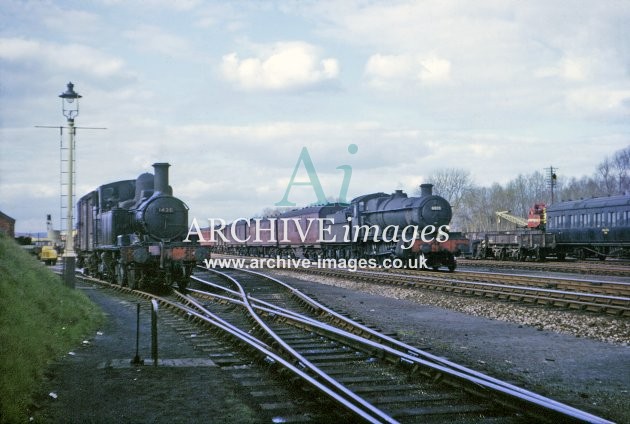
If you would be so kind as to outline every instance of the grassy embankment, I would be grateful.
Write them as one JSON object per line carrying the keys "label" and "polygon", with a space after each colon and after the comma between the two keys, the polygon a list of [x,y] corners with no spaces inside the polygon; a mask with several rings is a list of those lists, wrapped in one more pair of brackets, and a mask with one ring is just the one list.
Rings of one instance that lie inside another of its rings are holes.
{"label": "grassy embankment", "polygon": [[0,233],[0,423],[27,422],[31,396],[36,389],[48,364],[70,350],[95,331],[104,318],[100,310],[81,292],[66,288],[58,275],[54,274],[34,257],[25,252],[12,240]]}

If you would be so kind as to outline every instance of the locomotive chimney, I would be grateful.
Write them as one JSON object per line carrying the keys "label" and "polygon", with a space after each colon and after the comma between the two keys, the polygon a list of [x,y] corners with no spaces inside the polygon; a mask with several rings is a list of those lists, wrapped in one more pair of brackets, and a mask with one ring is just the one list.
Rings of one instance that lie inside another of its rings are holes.
{"label": "locomotive chimney", "polygon": [[421,197],[430,196],[432,195],[432,189],[433,185],[431,184],[422,184],[420,185],[421,191]]}
{"label": "locomotive chimney", "polygon": [[154,171],[154,188],[155,192],[172,195],[169,185],[169,178],[168,169],[171,165],[168,163],[153,163]]}

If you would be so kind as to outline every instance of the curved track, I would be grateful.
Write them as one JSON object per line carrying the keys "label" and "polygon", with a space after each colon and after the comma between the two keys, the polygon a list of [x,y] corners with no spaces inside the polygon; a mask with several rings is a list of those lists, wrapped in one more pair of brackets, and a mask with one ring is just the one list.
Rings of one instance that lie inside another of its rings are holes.
{"label": "curved track", "polygon": [[[307,374],[339,397],[338,401],[351,411],[361,411],[361,418],[376,422],[464,422],[508,421],[527,422],[531,420],[604,422],[600,418],[590,415],[437,357],[402,343],[329,310],[312,299],[276,279],[256,273],[230,270],[192,278],[205,286],[203,290],[191,289],[194,295],[213,302],[204,306],[191,299],[187,298],[202,314],[227,314],[238,321],[237,327],[245,334],[254,335],[264,346],[270,346],[289,363],[295,364]],[[249,322],[242,323],[246,315]]]}
{"label": "curved track", "polygon": [[295,398],[296,387],[303,401],[291,403],[292,412],[278,411],[282,417],[291,416],[300,421],[357,422],[467,422],[590,422],[603,423],[608,421],[456,364],[400,342],[335,312],[278,280],[258,273],[231,270],[227,272],[208,272],[192,278],[205,289],[190,289],[191,293],[162,297],[87,278],[91,281],[158,301],[160,306],[184,317],[187,321],[203,327],[220,339],[211,345],[221,344],[221,358],[229,357],[230,369],[243,372],[261,370],[257,378],[269,373],[276,377],[274,383],[262,383],[277,395],[273,387],[288,385],[287,394]]}

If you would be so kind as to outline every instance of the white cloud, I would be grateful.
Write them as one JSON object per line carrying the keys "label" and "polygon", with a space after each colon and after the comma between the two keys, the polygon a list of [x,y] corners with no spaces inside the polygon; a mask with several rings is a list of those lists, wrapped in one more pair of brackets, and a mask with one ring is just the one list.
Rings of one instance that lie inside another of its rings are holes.
{"label": "white cloud", "polygon": [[172,57],[187,56],[193,54],[192,49],[186,39],[164,31],[161,28],[149,25],[142,25],[136,29],[125,31],[123,34],[126,38],[134,42],[138,50],[155,52]]}
{"label": "white cloud", "polygon": [[58,184],[22,183],[4,183],[0,188],[0,193],[2,193],[2,197],[6,199],[21,198],[25,197],[25,193],[28,193],[28,197],[39,198],[52,198],[59,195],[59,188]]}
{"label": "white cloud", "polygon": [[42,14],[42,20],[45,25],[53,31],[66,34],[71,37],[85,37],[85,34],[92,34],[103,30],[101,17],[98,14],[80,10],[70,10],[52,6],[52,7],[41,10]]}
{"label": "white cloud", "polygon": [[109,55],[91,47],[79,44],[61,44],[18,38],[0,38],[0,59],[16,63],[28,64],[35,63],[43,67],[66,71],[79,71],[96,77],[103,78],[127,74],[124,61],[120,58]]}
{"label": "white cloud", "polygon": [[[630,48],[627,39],[630,3],[611,0],[579,3],[579,8],[543,1],[466,3],[456,0],[402,0],[291,2],[214,2],[153,0],[139,1],[103,0],[55,6],[44,2],[14,0],[3,3],[4,26],[0,36],[0,65],[3,75],[2,121],[16,127],[14,132],[1,127],[0,160],[0,194],[3,210],[18,219],[19,226],[43,226],[43,214],[58,210],[58,158],[58,131],[34,129],[32,125],[62,123],[57,96],[71,80],[82,95],[80,125],[109,128],[105,131],[80,131],[78,142],[78,180],[80,193],[112,180],[136,177],[158,160],[172,163],[172,186],[197,216],[248,216],[280,200],[303,146],[308,148],[327,195],[337,195],[343,175],[338,166],[347,163],[353,170],[349,196],[396,188],[398,184],[409,191],[436,168],[465,167],[484,186],[549,166],[549,157],[567,175],[589,175],[600,158],[628,145],[629,79]],[[296,188],[291,200],[311,202],[314,194],[310,188]],[[214,58],[215,74],[208,74],[207,58]],[[285,96],[277,93],[308,91],[308,95]],[[360,147],[356,155],[347,150],[351,143]],[[580,150],[581,155],[565,155],[569,149]],[[42,197],[23,198],[27,191]],[[313,91],[341,86],[344,90]],[[235,96],[233,87],[247,92]]]}
{"label": "white cloud", "polygon": [[556,77],[569,81],[574,81],[578,82],[587,80],[591,73],[591,67],[588,58],[564,57],[553,66],[549,67],[545,67],[535,70],[534,75],[539,78]]}
{"label": "white cloud", "polygon": [[307,43],[301,42],[280,42],[255,57],[240,59],[238,54],[234,52],[223,56],[221,70],[224,78],[240,88],[246,90],[285,90],[309,88],[337,79],[340,73],[338,60],[331,58],[322,58],[320,49]]}
{"label": "white cloud", "polygon": [[597,87],[593,86],[580,88],[569,91],[566,96],[566,104],[569,111],[576,113],[600,116],[615,116],[620,119],[627,118],[630,107],[630,88],[626,89],[615,89],[607,87]]}
{"label": "white cloud", "polygon": [[450,78],[451,62],[445,59],[433,56],[424,59],[420,59],[420,64],[422,67],[418,75],[420,80],[429,83],[447,82]]}
{"label": "white cloud", "polygon": [[407,77],[411,74],[414,66],[413,59],[407,55],[388,55],[374,54],[367,61],[365,73],[369,76],[375,79],[395,79]]}
{"label": "white cloud", "polygon": [[407,85],[408,83],[423,84],[431,84],[448,82],[450,80],[451,62],[445,59],[432,55],[425,57],[415,54],[388,55],[376,54],[370,57],[367,62],[365,68],[365,74],[372,86],[384,88],[390,88],[391,85]]}
{"label": "white cloud", "polygon": [[180,12],[192,10],[198,6],[201,2],[198,0],[143,0],[139,2],[135,2],[126,0],[101,0],[104,4],[113,6],[118,8],[122,6],[131,7],[141,7],[153,9],[171,10]]}

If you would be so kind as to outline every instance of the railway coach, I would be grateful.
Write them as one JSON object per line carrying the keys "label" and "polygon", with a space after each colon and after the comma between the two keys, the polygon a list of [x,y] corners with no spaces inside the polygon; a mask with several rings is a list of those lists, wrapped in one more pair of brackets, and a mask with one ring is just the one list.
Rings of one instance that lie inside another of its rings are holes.
{"label": "railway coach", "polygon": [[[630,257],[630,195],[615,196],[565,201],[537,209],[538,203],[532,210],[538,210],[539,219],[537,227],[507,231],[489,232],[475,238],[472,243],[472,256],[479,259],[490,258],[505,260],[525,260],[529,258],[543,260],[553,256],[563,261],[568,255],[579,259],[594,258],[605,259],[609,257]],[[532,216],[530,211],[530,221]]]}
{"label": "railway coach", "polygon": [[547,207],[547,231],[555,236],[555,253],[560,260],[569,255],[582,259],[589,257],[596,257],[603,260],[607,257],[626,256],[630,253],[630,195],[622,195],[618,196],[603,197],[562,202]]}

